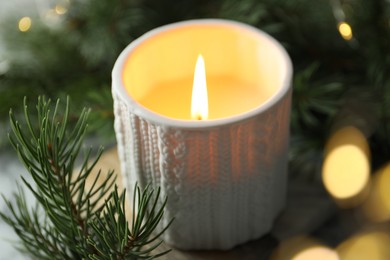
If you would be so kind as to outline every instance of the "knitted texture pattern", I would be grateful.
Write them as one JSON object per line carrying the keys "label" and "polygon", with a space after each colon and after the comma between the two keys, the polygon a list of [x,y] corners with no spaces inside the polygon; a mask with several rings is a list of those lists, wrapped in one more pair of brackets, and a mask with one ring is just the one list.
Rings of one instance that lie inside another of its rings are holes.
{"label": "knitted texture pattern", "polygon": [[128,102],[113,90],[115,121],[115,128],[124,184],[130,195],[136,181],[142,186],[149,184],[156,188],[161,187],[163,197],[168,196],[168,201],[160,229],[174,217],[173,225],[163,235],[164,241],[180,249],[228,249],[245,242],[260,237],[270,230],[274,219],[284,206],[285,200],[287,172],[287,153],[289,138],[289,116],[291,92],[287,93],[280,101],[269,109],[248,120],[224,126],[204,129],[173,128],[148,121],[134,113]]}

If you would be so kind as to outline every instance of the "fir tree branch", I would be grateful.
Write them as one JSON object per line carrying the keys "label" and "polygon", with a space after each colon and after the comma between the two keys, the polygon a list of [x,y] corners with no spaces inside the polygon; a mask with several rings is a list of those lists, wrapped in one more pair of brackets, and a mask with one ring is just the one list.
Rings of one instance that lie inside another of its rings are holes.
{"label": "fir tree branch", "polygon": [[[75,171],[76,161],[79,157],[87,127],[88,109],[82,111],[74,128],[70,131],[68,121],[70,103],[68,98],[66,104],[64,116],[59,116],[60,106],[59,100],[52,108],[50,101],[40,96],[37,107],[38,131],[36,131],[28,111],[26,99],[24,101],[24,125],[19,122],[10,110],[10,119],[13,135],[9,135],[11,143],[16,150],[19,157],[32,177],[36,185],[31,184],[22,177],[23,182],[36,198],[38,204],[35,208],[28,210],[25,200],[24,192],[20,189],[16,196],[16,206],[4,198],[11,215],[0,213],[0,217],[13,228],[20,238],[26,252],[39,259],[118,259],[155,258],[169,251],[154,255],[149,254],[162,243],[155,241],[169,225],[156,235],[152,235],[163,215],[166,200],[157,208],[160,193],[158,189],[157,195],[148,187],[142,192],[136,187],[138,199],[138,213],[133,215],[135,224],[130,228],[126,218],[124,193],[119,194],[115,182],[116,178],[112,170],[103,178],[100,169],[91,186],[87,186],[87,178],[93,171],[104,149],[100,148],[95,158],[91,159],[92,149],[87,150],[79,171]],[[142,248],[147,245],[147,249]]]}
{"label": "fir tree branch", "polygon": [[29,210],[25,198],[25,194],[22,188],[18,184],[18,193],[13,193],[16,200],[16,206],[12,205],[3,195],[3,198],[7,206],[11,213],[11,217],[1,212],[0,213],[1,218],[9,225],[13,227],[16,233],[22,241],[25,248],[22,248],[27,254],[40,259],[66,259],[68,254],[66,246],[65,246],[57,242],[60,241],[58,232],[49,225],[46,218],[42,218],[41,213],[42,209],[39,203],[33,209]]}
{"label": "fir tree branch", "polygon": [[[158,190],[157,195],[148,185],[142,193],[137,185],[134,194],[135,201],[141,201],[142,203],[138,205],[138,217],[133,218],[131,229],[125,218],[125,198],[124,193],[119,194],[116,186],[112,195],[114,199],[106,202],[103,214],[95,218],[92,227],[95,232],[95,237],[88,240],[89,244],[106,257],[116,255],[118,259],[152,259],[165,254],[171,250],[166,251],[154,256],[150,256],[149,253],[160,245],[162,241],[151,244],[159,238],[164,231],[169,227],[173,220],[159,233],[151,237],[152,231],[156,228],[156,224],[161,220],[166,199],[160,209],[155,213],[160,191]],[[94,254],[90,256],[93,259],[102,259],[98,256]],[[146,245],[148,249],[141,249]],[[133,204],[134,210],[137,205]],[[149,217],[145,218],[146,214]]]}

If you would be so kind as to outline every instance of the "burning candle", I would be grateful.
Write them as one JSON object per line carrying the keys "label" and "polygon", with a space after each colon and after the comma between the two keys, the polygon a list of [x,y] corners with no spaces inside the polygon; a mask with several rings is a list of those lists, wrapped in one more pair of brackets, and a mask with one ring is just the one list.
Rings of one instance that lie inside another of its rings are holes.
{"label": "burning candle", "polygon": [[292,71],[290,59],[281,45],[268,35],[251,26],[231,21],[209,19],[181,22],[161,27],[147,33],[131,43],[120,55],[114,67],[112,77],[112,89],[114,101],[115,127],[124,183],[130,195],[136,181],[142,186],[148,184],[161,188],[162,194],[169,197],[162,226],[175,216],[174,224],[163,235],[167,243],[182,249],[227,249],[251,239],[257,238],[269,231],[274,219],[283,207],[285,199],[287,166],[287,151],[289,139],[290,84]]}

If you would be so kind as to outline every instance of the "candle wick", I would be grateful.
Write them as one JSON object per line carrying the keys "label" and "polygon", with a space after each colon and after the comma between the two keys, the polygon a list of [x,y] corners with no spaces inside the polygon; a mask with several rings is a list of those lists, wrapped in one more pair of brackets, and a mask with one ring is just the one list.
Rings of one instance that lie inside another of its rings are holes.
{"label": "candle wick", "polygon": [[197,118],[197,120],[202,120],[202,119],[201,115],[198,115]]}

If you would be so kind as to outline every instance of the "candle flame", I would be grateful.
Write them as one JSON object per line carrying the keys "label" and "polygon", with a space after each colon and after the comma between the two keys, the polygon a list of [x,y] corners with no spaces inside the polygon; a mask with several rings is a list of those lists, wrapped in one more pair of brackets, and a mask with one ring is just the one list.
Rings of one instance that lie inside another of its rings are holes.
{"label": "candle flame", "polygon": [[204,60],[201,54],[199,54],[196,64],[195,68],[193,85],[192,94],[191,111],[191,115],[192,119],[197,120],[204,120],[208,118],[208,99],[207,88],[205,68]]}

